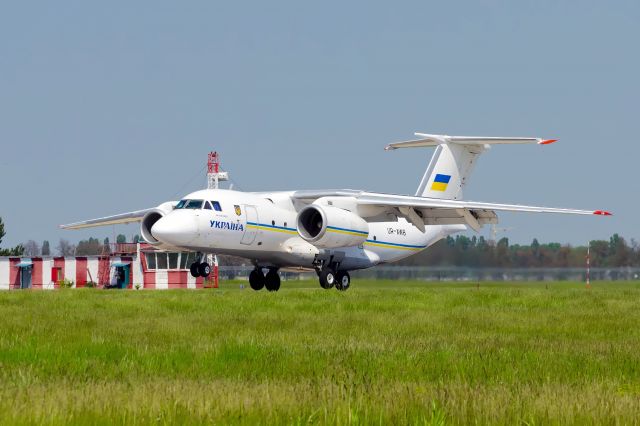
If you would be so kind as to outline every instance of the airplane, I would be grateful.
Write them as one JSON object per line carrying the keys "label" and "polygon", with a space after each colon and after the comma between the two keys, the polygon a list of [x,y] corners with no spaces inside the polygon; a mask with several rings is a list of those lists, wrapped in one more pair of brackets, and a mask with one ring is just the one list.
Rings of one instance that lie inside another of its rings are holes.
{"label": "airplane", "polygon": [[557,140],[525,137],[481,137],[453,136],[415,133],[418,139],[388,144],[385,150],[425,147],[435,147],[435,151],[414,195],[399,195],[347,189],[333,190],[304,190],[261,192],[244,192],[223,189],[201,190],[186,195],[181,200],[165,202],[155,207],[60,226],[64,229],[80,229],[89,227],[140,222],[142,236],[146,242],[160,249],[196,252],[196,261],[189,266],[192,276],[209,276],[212,267],[205,261],[207,254],[226,254],[250,259],[254,267],[249,276],[250,287],[255,290],[277,291],[280,287],[279,269],[316,270],[321,288],[345,291],[351,286],[350,272],[396,261],[426,249],[447,236],[470,229],[478,232],[482,226],[498,223],[497,211],[611,216],[610,212],[602,210],[580,210],[468,201],[463,198],[463,190],[480,155],[493,145],[514,144],[549,145]]}

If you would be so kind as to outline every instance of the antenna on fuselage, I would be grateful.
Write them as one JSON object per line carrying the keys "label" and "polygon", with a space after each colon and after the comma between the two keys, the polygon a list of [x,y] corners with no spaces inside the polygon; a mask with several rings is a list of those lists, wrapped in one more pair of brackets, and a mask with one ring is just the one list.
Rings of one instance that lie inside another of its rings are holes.
{"label": "antenna on fuselage", "polygon": [[207,185],[207,189],[219,189],[219,181],[225,181],[229,180],[229,176],[227,172],[222,171],[220,167],[220,157],[218,153],[214,151],[208,154],[208,158]]}

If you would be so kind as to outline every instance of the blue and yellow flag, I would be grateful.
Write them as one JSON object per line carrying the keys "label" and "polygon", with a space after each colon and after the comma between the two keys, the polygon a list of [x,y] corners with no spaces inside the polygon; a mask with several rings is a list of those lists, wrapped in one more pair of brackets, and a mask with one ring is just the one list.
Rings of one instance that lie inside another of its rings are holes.
{"label": "blue and yellow flag", "polygon": [[442,192],[446,191],[449,182],[452,176],[448,175],[440,174],[436,174],[436,176],[431,187],[431,190],[436,191],[442,191]]}

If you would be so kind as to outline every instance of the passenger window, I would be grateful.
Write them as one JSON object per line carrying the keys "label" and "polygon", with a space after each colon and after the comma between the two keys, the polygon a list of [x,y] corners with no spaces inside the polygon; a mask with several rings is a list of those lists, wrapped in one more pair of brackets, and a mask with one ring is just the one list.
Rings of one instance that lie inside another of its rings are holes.
{"label": "passenger window", "polygon": [[222,209],[220,203],[218,201],[214,201],[212,202],[214,210],[218,211],[222,211]]}
{"label": "passenger window", "polygon": [[184,206],[185,209],[200,209],[202,208],[203,200],[187,200],[187,201]]}
{"label": "passenger window", "polygon": [[209,201],[206,201],[204,207],[204,209],[210,210],[212,209],[211,205]]}

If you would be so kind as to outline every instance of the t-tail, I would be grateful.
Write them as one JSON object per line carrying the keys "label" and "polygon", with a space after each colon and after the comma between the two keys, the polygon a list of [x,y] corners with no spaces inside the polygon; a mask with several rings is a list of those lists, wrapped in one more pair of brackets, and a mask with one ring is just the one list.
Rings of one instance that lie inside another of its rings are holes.
{"label": "t-tail", "polygon": [[551,139],[532,138],[524,137],[475,137],[438,135],[415,133],[420,139],[394,143],[389,144],[385,149],[389,150],[401,148],[420,147],[437,147],[420,183],[415,195],[423,197],[450,200],[461,200],[463,196],[463,190],[479,156],[492,145],[499,144],[528,144],[533,143],[541,145],[551,144],[557,140]]}

